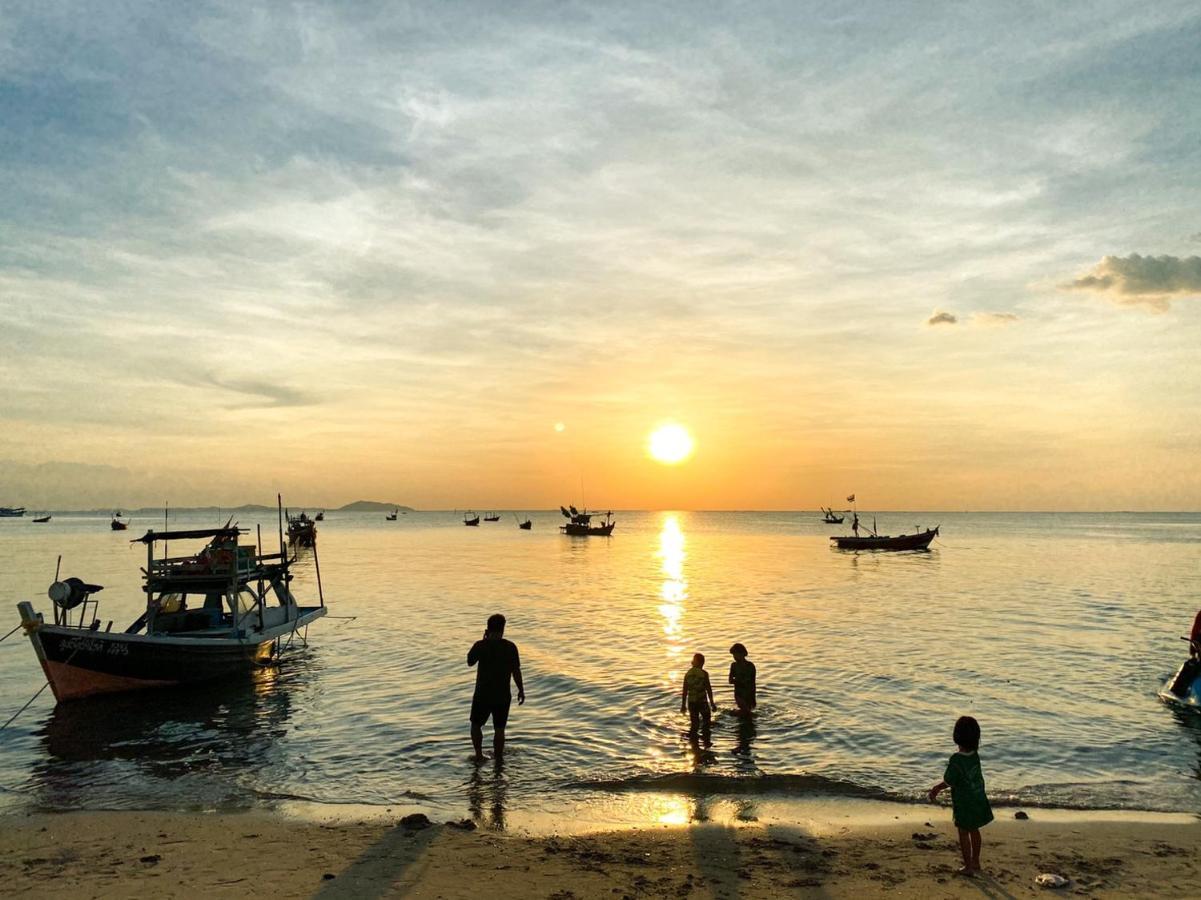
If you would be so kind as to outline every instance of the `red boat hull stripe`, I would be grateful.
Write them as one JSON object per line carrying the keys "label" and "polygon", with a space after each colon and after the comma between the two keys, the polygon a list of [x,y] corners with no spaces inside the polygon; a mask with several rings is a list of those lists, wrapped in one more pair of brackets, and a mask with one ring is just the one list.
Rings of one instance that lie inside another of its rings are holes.
{"label": "red boat hull stripe", "polygon": [[134,678],[98,672],[59,662],[45,660],[42,665],[57,700],[61,701],[106,693],[113,693],[148,688],[169,686],[176,683],[171,681]]}

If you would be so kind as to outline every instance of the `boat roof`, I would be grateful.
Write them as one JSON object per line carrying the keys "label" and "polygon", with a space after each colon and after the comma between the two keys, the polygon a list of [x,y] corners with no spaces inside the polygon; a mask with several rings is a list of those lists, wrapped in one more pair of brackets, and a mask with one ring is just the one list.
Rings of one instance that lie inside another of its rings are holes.
{"label": "boat roof", "polygon": [[246,529],[241,529],[235,526],[217,528],[156,532],[149,529],[143,537],[134,539],[131,543],[139,543],[149,544],[159,541],[187,539],[198,539],[220,537],[226,538],[235,537],[246,532]]}

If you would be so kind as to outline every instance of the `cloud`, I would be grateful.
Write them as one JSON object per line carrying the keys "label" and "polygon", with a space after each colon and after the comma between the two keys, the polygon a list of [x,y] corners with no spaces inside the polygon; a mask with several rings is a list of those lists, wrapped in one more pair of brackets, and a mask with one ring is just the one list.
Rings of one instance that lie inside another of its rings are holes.
{"label": "cloud", "polygon": [[203,380],[214,386],[250,398],[245,402],[238,404],[234,408],[279,407],[292,407],[312,405],[318,402],[316,397],[306,392],[288,385],[253,379],[223,378],[209,376]]}
{"label": "cloud", "polygon": [[958,318],[954,314],[936,309],[925,323],[929,326],[933,326],[943,324],[953,325],[958,323]]}
{"label": "cloud", "polygon": [[1104,294],[1120,305],[1143,306],[1155,312],[1163,312],[1170,308],[1170,300],[1177,297],[1201,294],[1201,257],[1147,256],[1133,254],[1127,257],[1106,256],[1088,273],[1060,286],[1066,290],[1087,291]]}
{"label": "cloud", "polygon": [[1020,317],[1014,313],[994,312],[979,312],[974,314],[973,321],[979,324],[987,326],[1001,326],[1010,325],[1020,321]]}

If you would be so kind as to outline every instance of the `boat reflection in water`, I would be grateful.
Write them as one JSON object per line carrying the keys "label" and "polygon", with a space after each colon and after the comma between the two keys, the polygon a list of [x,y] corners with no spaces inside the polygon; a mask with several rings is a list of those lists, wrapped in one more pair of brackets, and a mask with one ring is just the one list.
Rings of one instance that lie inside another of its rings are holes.
{"label": "boat reflection in water", "polygon": [[309,676],[310,650],[302,649],[290,655],[286,674],[277,667],[265,667],[247,680],[144,694],[119,694],[96,697],[85,703],[58,704],[36,733],[45,752],[31,775],[33,800],[37,805],[52,809],[120,808],[134,798],[140,808],[216,807],[241,809],[259,805],[265,797],[249,785],[277,784],[289,767],[279,740],[288,733],[294,691],[304,689]]}

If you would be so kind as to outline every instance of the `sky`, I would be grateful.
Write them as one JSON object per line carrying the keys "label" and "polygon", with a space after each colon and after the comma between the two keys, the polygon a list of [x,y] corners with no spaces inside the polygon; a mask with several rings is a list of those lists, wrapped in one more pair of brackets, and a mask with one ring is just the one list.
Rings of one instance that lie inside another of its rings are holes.
{"label": "sky", "polygon": [[[427,508],[545,508],[572,501],[613,508],[788,509],[838,503],[853,491],[865,509],[1201,509],[1201,9],[1195,2],[981,3],[68,3],[40,0],[0,6],[0,502],[43,508],[272,502],[329,506],[369,498]],[[696,441],[691,459],[671,467],[647,458],[647,434],[663,421],[685,425]]]}

